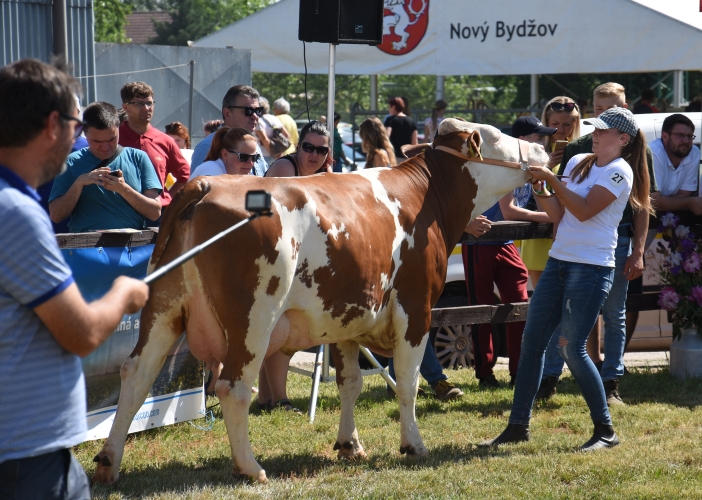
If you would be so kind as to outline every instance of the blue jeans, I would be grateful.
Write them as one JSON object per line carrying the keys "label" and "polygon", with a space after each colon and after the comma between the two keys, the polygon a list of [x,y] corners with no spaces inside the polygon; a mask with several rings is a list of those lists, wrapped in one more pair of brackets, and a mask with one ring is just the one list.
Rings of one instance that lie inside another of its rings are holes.
{"label": "blue jeans", "polygon": [[531,301],[525,328],[516,382],[514,399],[509,422],[516,424],[529,424],[533,403],[541,381],[546,349],[559,323],[561,327],[560,336],[564,345],[559,346],[559,352],[568,365],[588,405],[593,422],[611,425],[603,384],[595,367],[587,354],[585,346],[589,334],[611,287],[614,268],[549,259]]}
{"label": "blue jeans", "polygon": [[[421,362],[419,371],[421,375],[433,389],[436,384],[442,380],[447,380],[447,376],[443,373],[443,369],[436,355],[430,339],[427,339],[427,341],[424,355]],[[394,363],[393,358],[389,358],[388,367],[390,376],[395,380]]]}
{"label": "blue jeans", "polygon": [[[623,359],[626,335],[626,301],[629,281],[623,275],[625,262],[631,253],[631,238],[627,236],[619,236],[615,253],[615,260],[614,277],[611,289],[602,309],[604,324],[604,362],[601,369],[601,379],[606,381],[620,378],[624,373]],[[558,328],[547,348],[543,374],[543,377],[560,377],[563,370],[564,361],[558,352],[558,339],[560,332]]]}
{"label": "blue jeans", "polygon": [[68,449],[63,449],[57,451],[33,457],[6,461],[0,464],[0,497],[4,500],[38,499],[87,500],[91,499],[89,480],[82,467]]}

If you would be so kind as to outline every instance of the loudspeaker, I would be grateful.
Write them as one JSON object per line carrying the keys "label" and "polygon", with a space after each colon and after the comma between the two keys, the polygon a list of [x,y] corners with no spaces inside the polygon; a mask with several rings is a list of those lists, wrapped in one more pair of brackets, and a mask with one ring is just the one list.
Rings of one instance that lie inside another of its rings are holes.
{"label": "loudspeaker", "polygon": [[300,0],[299,21],[299,29],[298,36],[299,40],[307,42],[318,42],[336,44],[361,44],[378,45],[382,43],[383,19],[384,0]]}

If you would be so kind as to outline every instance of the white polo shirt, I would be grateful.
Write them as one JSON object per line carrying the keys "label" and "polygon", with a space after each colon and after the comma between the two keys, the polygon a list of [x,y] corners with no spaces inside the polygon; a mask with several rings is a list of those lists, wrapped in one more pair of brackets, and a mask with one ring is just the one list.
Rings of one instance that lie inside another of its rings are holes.
{"label": "white polo shirt", "polygon": [[696,192],[698,188],[698,180],[701,154],[699,148],[693,144],[690,152],[680,163],[677,168],[674,168],[666,152],[661,139],[657,139],[649,144],[653,155],[654,165],[654,170],[658,187],[662,196],[669,196],[677,194],[680,190]]}

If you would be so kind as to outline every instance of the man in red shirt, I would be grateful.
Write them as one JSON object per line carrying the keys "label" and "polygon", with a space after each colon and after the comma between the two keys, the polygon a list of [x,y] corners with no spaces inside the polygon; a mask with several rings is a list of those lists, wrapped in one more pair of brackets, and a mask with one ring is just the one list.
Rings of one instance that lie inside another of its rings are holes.
{"label": "man in red shirt", "polygon": [[[190,167],[174,140],[169,136],[150,125],[155,105],[152,88],[144,82],[132,82],[124,85],[120,91],[122,102],[122,106],[127,115],[127,120],[120,125],[119,134],[119,144],[125,147],[132,147],[144,151],[150,159],[164,188],[160,196],[163,211],[169,204],[173,195],[187,183],[190,173]],[[175,184],[168,190],[165,185],[169,173],[175,178]]]}

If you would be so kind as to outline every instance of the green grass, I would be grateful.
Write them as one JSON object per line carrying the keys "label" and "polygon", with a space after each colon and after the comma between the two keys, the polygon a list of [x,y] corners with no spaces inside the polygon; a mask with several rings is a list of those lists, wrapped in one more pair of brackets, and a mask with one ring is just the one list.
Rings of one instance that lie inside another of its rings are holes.
{"label": "green grass", "polygon": [[[332,447],[336,439],[340,408],[335,384],[322,384],[316,422],[310,425],[306,417],[278,410],[268,414],[251,414],[249,429],[255,455],[270,478],[267,485],[252,485],[229,475],[232,467],[225,427],[218,407],[213,410],[217,419],[209,433],[185,423],[135,434],[128,438],[119,482],[113,486],[94,485],[93,498],[221,499],[226,498],[493,498],[615,499],[626,498],[702,498],[702,380],[679,382],[670,377],[668,370],[635,372],[622,379],[620,389],[627,406],[612,409],[613,421],[623,444],[614,449],[588,454],[573,451],[590,437],[592,430],[588,410],[572,377],[565,377],[552,401],[535,406],[531,441],[494,450],[479,449],[476,443],[495,436],[506,426],[512,399],[511,390],[479,391],[472,370],[449,371],[449,378],[467,394],[459,401],[442,403],[430,398],[419,398],[417,408],[419,428],[430,455],[426,460],[399,455],[399,415],[397,402],[386,398],[384,382],[379,376],[367,377],[356,408],[356,424],[369,459],[358,462],[338,461]],[[293,374],[289,376],[289,395],[297,407],[306,409],[311,380]],[[81,444],[74,452],[89,474],[95,469],[91,458],[101,449],[102,441]],[[507,372],[498,372],[498,377],[506,384]],[[208,407],[218,401],[211,397]]]}

